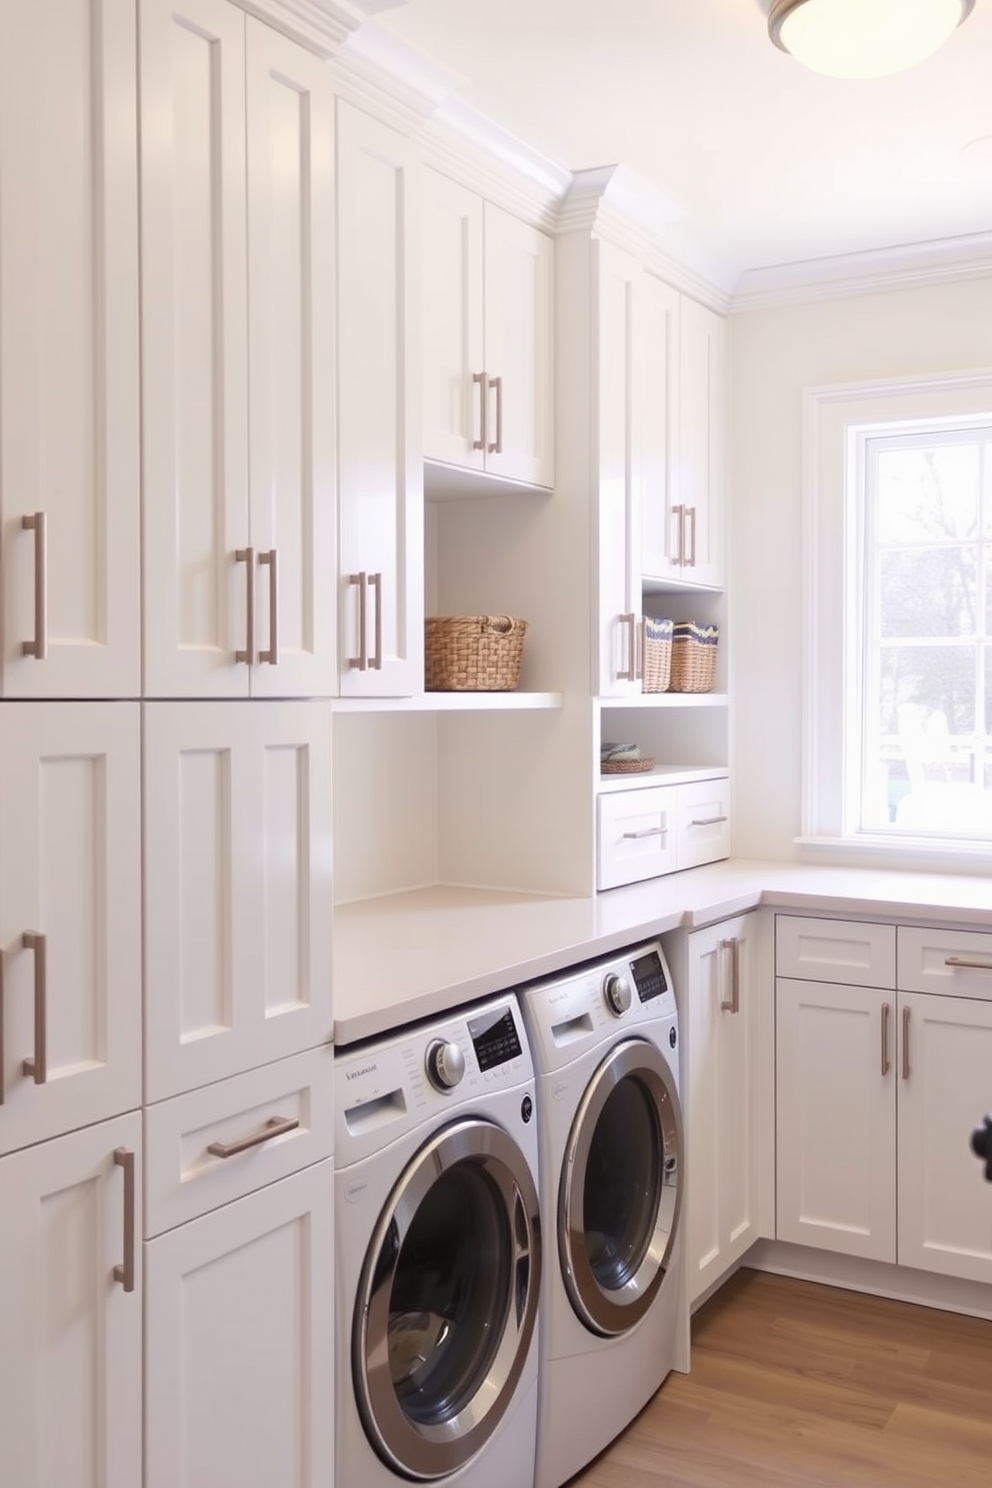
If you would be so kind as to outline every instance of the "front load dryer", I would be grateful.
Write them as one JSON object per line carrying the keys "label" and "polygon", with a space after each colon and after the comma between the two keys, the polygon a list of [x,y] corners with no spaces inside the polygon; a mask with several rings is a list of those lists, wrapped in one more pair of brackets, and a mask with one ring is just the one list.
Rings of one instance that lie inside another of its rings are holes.
{"label": "front load dryer", "polygon": [[679,1095],[679,1030],[675,995],[660,942],[653,942],[518,990],[537,1073],[544,1253],[540,1331],[541,1353],[536,1488],[556,1488],[591,1461],[637,1414],[673,1367],[688,1368],[688,1306],[681,1245],[683,1127]]}
{"label": "front load dryer", "polygon": [[541,1254],[537,1183],[538,1147],[533,1066],[518,1004],[508,995],[337,1053],[335,1064],[337,1317],[336,1482],[339,1488],[393,1488],[408,1481],[437,1483],[446,1488],[533,1488],[538,1374],[537,1325]]}

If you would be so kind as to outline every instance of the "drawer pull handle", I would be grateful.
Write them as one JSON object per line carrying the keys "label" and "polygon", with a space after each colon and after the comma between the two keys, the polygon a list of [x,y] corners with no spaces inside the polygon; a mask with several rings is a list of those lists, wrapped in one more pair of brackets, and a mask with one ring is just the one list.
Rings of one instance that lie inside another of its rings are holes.
{"label": "drawer pull handle", "polygon": [[627,655],[628,665],[626,669],[617,670],[617,679],[635,681],[637,676],[636,657],[636,638],[637,626],[636,615],[632,612],[622,614],[618,617],[620,625],[628,628],[628,636]]}
{"label": "drawer pull handle", "polygon": [[992,972],[992,960],[982,961],[954,956],[945,957],[945,966],[959,968],[980,970]]}
{"label": "drawer pull handle", "polygon": [[728,949],[732,952],[731,971],[731,996],[729,1001],[722,1000],[720,1005],[721,1011],[726,1011],[736,1015],[740,1008],[740,941],[738,937],[720,941],[720,949]]}
{"label": "drawer pull handle", "polygon": [[368,670],[367,631],[367,602],[368,576],[366,571],[348,575],[348,584],[359,588],[359,615],[358,620],[359,642],[359,654],[348,658],[348,667],[363,671]]}
{"label": "drawer pull handle", "polygon": [[485,372],[473,374],[472,382],[480,387],[480,438],[473,441],[472,449],[485,451],[487,446],[489,378]]}
{"label": "drawer pull handle", "polygon": [[272,1117],[261,1130],[241,1139],[228,1143],[219,1141],[209,1144],[207,1152],[222,1159],[226,1159],[258,1146],[298,1128],[300,1123],[298,1118]]}
{"label": "drawer pull handle", "polygon": [[725,815],[720,815],[702,819],[692,819],[688,825],[696,827],[708,826],[726,823],[730,819]]}
{"label": "drawer pull handle", "polygon": [[132,1293],[135,1288],[135,1153],[125,1148],[117,1148],[114,1152],[114,1164],[123,1168],[124,1180],[123,1212],[124,1218],[124,1259],[122,1264],[116,1264],[113,1269],[114,1279],[121,1284],[125,1293]]}
{"label": "drawer pull handle", "polygon": [[891,1010],[890,1004],[886,1002],[881,1005],[881,1073],[884,1078],[888,1075],[890,1068],[890,1062],[888,1050],[889,1044],[889,1025]]}
{"label": "drawer pull handle", "polygon": [[501,375],[489,379],[489,386],[496,391],[496,442],[487,444],[487,453],[503,454],[503,379]]}
{"label": "drawer pull handle", "polygon": [[30,515],[23,515],[21,519],[22,530],[33,531],[35,536],[34,567],[34,639],[22,643],[22,654],[40,660],[47,660],[48,648],[47,603],[47,515],[43,510]]}
{"label": "drawer pull handle", "polygon": [[622,834],[623,839],[641,839],[656,836],[663,836],[667,835],[667,827],[654,827],[647,829],[643,829],[636,831],[627,831]]}
{"label": "drawer pull handle", "polygon": [[375,594],[374,631],[374,654],[369,663],[370,670],[382,670],[383,609],[382,600],[382,572],[377,572],[369,575],[368,582],[369,587]]}
{"label": "drawer pull handle", "polygon": [[902,1020],[902,1077],[904,1081],[909,1079],[911,1074],[910,1057],[910,1026],[911,1010],[908,1006],[903,1009]]}
{"label": "drawer pull handle", "polygon": [[269,566],[269,647],[259,650],[258,663],[279,664],[278,616],[279,612],[278,557],[277,550],[273,549],[258,554],[258,562],[260,566]]}
{"label": "drawer pull handle", "polygon": [[251,666],[254,662],[254,640],[255,618],[254,591],[254,572],[255,556],[253,547],[235,549],[235,562],[246,564],[246,621],[245,648],[235,650],[235,662]]}
{"label": "drawer pull handle", "polygon": [[22,947],[34,952],[34,1055],[23,1060],[22,1069],[25,1076],[32,1076],[35,1084],[45,1084],[47,1080],[47,970],[46,937],[43,933],[27,931],[22,934]]}

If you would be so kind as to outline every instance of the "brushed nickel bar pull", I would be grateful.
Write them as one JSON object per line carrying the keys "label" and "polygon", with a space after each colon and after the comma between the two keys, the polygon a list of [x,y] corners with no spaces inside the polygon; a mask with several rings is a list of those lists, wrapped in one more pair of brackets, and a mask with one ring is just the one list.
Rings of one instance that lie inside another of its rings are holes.
{"label": "brushed nickel bar pull", "polygon": [[637,630],[635,642],[635,680],[643,681],[644,669],[646,622],[646,617],[642,615],[637,625]]}
{"label": "brushed nickel bar pull", "polygon": [[369,663],[371,670],[382,670],[382,573],[378,572],[369,575],[368,586],[375,591],[374,632],[374,654]]}
{"label": "brushed nickel bar pull", "polygon": [[908,1080],[911,1075],[909,1038],[911,1011],[909,1006],[903,1008],[902,1019],[902,1080]]}
{"label": "brushed nickel bar pull", "polygon": [[113,1274],[115,1281],[121,1283],[126,1294],[135,1290],[135,1155],[133,1151],[120,1147],[114,1150],[114,1164],[123,1168],[124,1180],[123,1213],[124,1257],[123,1263],[114,1265]]}
{"label": "brushed nickel bar pull", "polygon": [[487,453],[503,453],[503,379],[501,375],[489,380],[489,387],[495,389],[496,395],[496,441],[487,446]]}
{"label": "brushed nickel bar pull", "polygon": [[22,530],[33,531],[35,535],[34,564],[34,639],[22,643],[22,654],[40,660],[47,660],[48,650],[47,600],[47,515],[43,510],[30,515],[23,515],[21,521]]}
{"label": "brushed nickel bar pull", "polygon": [[617,670],[617,680],[636,680],[636,645],[635,634],[636,620],[634,612],[619,615],[620,625],[629,627],[628,636],[628,666],[626,670]]}
{"label": "brushed nickel bar pull", "polygon": [[954,956],[945,957],[945,966],[966,969],[972,969],[992,972],[992,960],[982,961]]}
{"label": "brushed nickel bar pull", "polygon": [[348,584],[359,587],[359,632],[360,638],[359,653],[358,657],[348,657],[348,667],[364,671],[368,669],[367,639],[367,595],[368,577],[365,571],[348,575]]}
{"label": "brushed nickel bar pull", "polygon": [[0,947],[0,1107],[5,1103],[5,1053],[4,1030],[4,955],[2,947]]}
{"label": "brushed nickel bar pull", "polygon": [[473,383],[480,386],[480,437],[473,441],[472,449],[485,451],[487,447],[488,418],[488,396],[489,386],[488,375],[484,372],[473,374]]}
{"label": "brushed nickel bar pull", "polygon": [[686,507],[685,511],[690,521],[691,537],[691,557],[686,560],[686,566],[696,567],[697,554],[697,510],[695,506],[690,507]]}
{"label": "brushed nickel bar pull", "polygon": [[34,1056],[23,1059],[22,1068],[24,1075],[33,1077],[35,1085],[47,1083],[47,969],[46,936],[41,932],[27,931],[22,934],[22,947],[34,953]]}
{"label": "brushed nickel bar pull", "polygon": [[254,656],[254,548],[248,547],[235,549],[235,561],[246,565],[246,644],[244,649],[235,650],[235,661],[249,665],[253,664]]}
{"label": "brushed nickel bar pull", "polygon": [[889,1025],[891,1010],[889,1002],[883,1002],[881,1012],[881,1073],[883,1077],[887,1076],[891,1067],[888,1050],[889,1044]]}
{"label": "brushed nickel bar pull", "polygon": [[672,510],[677,519],[677,553],[674,560],[676,566],[685,566],[685,513],[686,509],[684,505],[678,504]]}
{"label": "brushed nickel bar pull", "polygon": [[298,1118],[290,1118],[274,1117],[269,1119],[261,1130],[248,1136],[229,1143],[219,1141],[209,1144],[207,1151],[212,1155],[226,1159],[258,1146],[298,1128],[300,1123]]}
{"label": "brushed nickel bar pull", "polygon": [[720,950],[726,949],[731,951],[731,995],[729,1000],[722,1000],[720,1004],[721,1011],[727,1011],[733,1014],[739,1013],[740,1001],[739,955],[739,940],[735,937],[720,941]]}
{"label": "brushed nickel bar pull", "polygon": [[698,819],[691,819],[689,825],[701,827],[726,823],[730,818],[725,815],[719,815],[708,818]]}
{"label": "brushed nickel bar pull", "polygon": [[260,566],[265,565],[269,567],[269,647],[258,651],[258,663],[279,664],[278,619],[279,610],[278,585],[278,551],[274,548],[258,554],[258,562]]}
{"label": "brushed nickel bar pull", "polygon": [[667,835],[667,827],[653,827],[653,828],[634,831],[627,831],[622,834],[622,838],[632,840],[649,838],[655,836],[663,836]]}

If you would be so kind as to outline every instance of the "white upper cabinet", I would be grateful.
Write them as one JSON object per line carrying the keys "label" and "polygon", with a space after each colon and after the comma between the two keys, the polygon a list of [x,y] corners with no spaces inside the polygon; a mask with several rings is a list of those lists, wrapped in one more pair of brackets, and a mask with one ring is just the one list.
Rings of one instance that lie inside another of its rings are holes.
{"label": "white upper cabinet", "polygon": [[278,703],[149,703],[145,705],[145,987],[146,1021],[145,1097],[150,1103],[329,1041],[333,1033],[331,987],[331,775],[329,702],[300,701]]}
{"label": "white upper cabinet", "polygon": [[678,451],[680,294],[652,275],[644,275],[640,292],[639,324],[641,331],[639,374],[640,378],[639,402],[642,414],[641,447],[641,564],[644,578],[681,581],[684,577],[682,561],[685,537],[685,514],[678,497],[677,468]]}
{"label": "white upper cabinet", "polygon": [[553,301],[554,245],[548,236],[441,174],[424,171],[424,454],[427,459],[463,469],[481,471],[527,485],[550,488],[554,481]]}
{"label": "white upper cabinet", "polygon": [[48,0],[43,4],[0,6],[0,483],[3,694],[8,697],[129,697],[140,692],[137,131],[135,84],[135,8],[132,0]]}
{"label": "white upper cabinet", "polygon": [[333,564],[333,100],[322,64],[222,0],[141,0],[145,691],[150,696],[324,695],[333,691],[334,607],[320,576]]}
{"label": "white upper cabinet", "polygon": [[592,442],[597,513],[597,562],[599,618],[596,692],[601,696],[615,696],[642,691],[640,534],[639,421],[637,393],[638,299],[641,274],[635,258],[612,245],[598,240],[591,244],[594,353],[594,425]]}
{"label": "white upper cabinet", "polygon": [[337,105],[337,261],[339,512],[338,640],[340,693],[351,696],[415,695],[423,690],[424,610],[423,438],[421,432],[420,163],[412,140],[339,99]]}
{"label": "white upper cabinet", "polygon": [[20,1148],[141,1104],[140,704],[123,702],[4,704],[0,709],[0,758],[3,762],[3,787],[0,791],[0,1152]]}
{"label": "white upper cabinet", "polygon": [[715,587],[724,583],[724,494],[727,430],[727,320],[683,295],[680,308],[679,359],[679,408],[677,510],[679,534],[675,557],[684,582]]}

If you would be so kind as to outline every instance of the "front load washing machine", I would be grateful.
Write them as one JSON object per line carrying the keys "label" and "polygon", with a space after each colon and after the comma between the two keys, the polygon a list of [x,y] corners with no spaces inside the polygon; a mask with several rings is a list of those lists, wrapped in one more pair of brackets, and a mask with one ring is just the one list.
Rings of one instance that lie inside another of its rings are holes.
{"label": "front load washing machine", "polygon": [[337,1394],[336,1488],[392,1488],[404,1481],[443,1483],[444,1488],[532,1488],[534,1471],[538,1372],[537,1323],[541,1262],[534,1071],[518,1004],[510,994],[338,1053],[335,1063],[336,1141]]}
{"label": "front load washing machine", "polygon": [[679,1034],[676,1001],[662,947],[656,941],[518,990],[537,1073],[544,1253],[540,1330],[541,1350],[536,1488],[556,1488],[586,1465],[633,1419],[673,1367],[688,1369],[688,1305],[681,1244],[683,1128],[679,1095]]}

